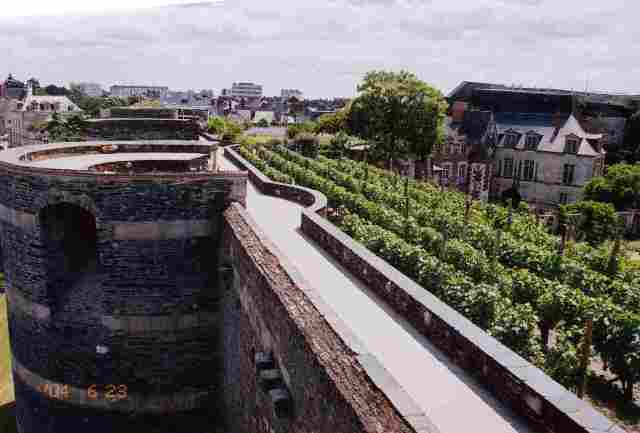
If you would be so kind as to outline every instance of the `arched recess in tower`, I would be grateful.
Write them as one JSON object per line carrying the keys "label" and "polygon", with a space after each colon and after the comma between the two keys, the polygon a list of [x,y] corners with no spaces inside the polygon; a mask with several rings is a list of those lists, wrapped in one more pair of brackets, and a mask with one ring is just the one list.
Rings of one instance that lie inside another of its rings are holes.
{"label": "arched recess in tower", "polygon": [[76,286],[82,282],[87,276],[96,272],[98,267],[97,240],[97,234],[95,217],[88,211],[76,205],[68,203],[61,203],[47,206],[40,211],[41,233],[46,253],[47,291],[50,299],[55,307],[62,308],[67,294]]}

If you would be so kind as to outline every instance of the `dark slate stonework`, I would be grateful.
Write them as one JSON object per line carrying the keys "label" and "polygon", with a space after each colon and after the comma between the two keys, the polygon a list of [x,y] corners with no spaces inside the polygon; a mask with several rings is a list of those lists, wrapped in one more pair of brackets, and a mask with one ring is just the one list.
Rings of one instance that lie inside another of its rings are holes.
{"label": "dark slate stonework", "polygon": [[199,135],[199,126],[196,122],[174,119],[125,118],[115,118],[111,119],[98,119],[88,121],[87,134],[90,140],[154,140],[165,139],[188,140],[197,140]]}
{"label": "dark slate stonework", "polygon": [[[218,282],[218,255],[224,208],[228,207],[237,182],[245,182],[247,178],[211,175],[105,176],[83,172],[41,170],[0,163],[0,234],[9,303],[9,323],[16,387],[17,415],[22,433],[103,432],[161,433],[178,432],[192,433],[225,431],[223,327],[222,296]],[[78,275],[65,275],[64,242],[55,240],[41,210],[58,203],[70,204],[94,217],[97,240],[94,265],[91,259]],[[43,390],[45,385],[67,385],[72,390],[87,390],[89,386],[126,385],[129,399],[112,407],[86,403],[74,392],[72,397],[54,398]]]}
{"label": "dark slate stonework", "polygon": [[63,401],[47,399],[18,379],[14,381],[16,392],[26,404],[16,406],[16,413],[20,431],[25,433],[38,432],[84,432],[99,433],[134,432],[163,433],[167,432],[182,433],[231,433],[223,427],[219,415],[208,410],[196,410],[184,413],[173,413],[169,412],[164,416],[151,416],[126,412],[120,413],[107,410],[90,409],[84,408],[80,409]]}

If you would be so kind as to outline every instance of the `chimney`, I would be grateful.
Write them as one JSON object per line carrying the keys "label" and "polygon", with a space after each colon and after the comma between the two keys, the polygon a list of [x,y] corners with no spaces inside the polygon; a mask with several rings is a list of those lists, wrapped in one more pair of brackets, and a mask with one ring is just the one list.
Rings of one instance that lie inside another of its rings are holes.
{"label": "chimney", "polygon": [[452,122],[462,122],[464,118],[464,114],[467,108],[468,104],[462,101],[457,101],[453,103],[452,110]]}
{"label": "chimney", "polygon": [[552,122],[554,128],[559,129],[563,126],[565,118],[563,114],[559,112],[555,112],[553,115]]}

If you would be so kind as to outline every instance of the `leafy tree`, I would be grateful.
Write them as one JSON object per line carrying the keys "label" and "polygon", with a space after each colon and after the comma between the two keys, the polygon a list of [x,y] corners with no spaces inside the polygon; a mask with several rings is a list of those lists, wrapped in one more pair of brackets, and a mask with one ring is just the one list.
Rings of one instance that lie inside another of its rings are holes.
{"label": "leafy tree", "polygon": [[97,117],[99,114],[101,109],[105,109],[115,107],[128,106],[128,101],[122,98],[116,97],[93,97],[85,95],[78,89],[74,87],[72,87],[69,97],[75,104],[85,112],[85,114],[91,117]]}
{"label": "leafy tree", "polygon": [[631,207],[640,208],[640,165],[621,164],[617,164],[610,167],[605,176],[597,177],[593,178],[585,187],[585,199],[595,201],[605,202],[613,204],[617,210],[623,210]]}
{"label": "leafy tree", "polygon": [[326,156],[330,158],[337,158],[347,156],[350,149],[353,138],[341,131],[329,139],[329,149],[328,147]]}
{"label": "leafy tree", "polygon": [[358,87],[359,94],[352,103],[347,122],[351,131],[356,135],[371,141],[372,147],[381,149],[391,167],[393,159],[410,156],[423,161],[431,152],[432,147],[443,139],[443,130],[447,104],[441,92],[420,80],[413,74],[406,71],[398,72],[374,71],[366,74],[363,81]]}
{"label": "leafy tree", "polygon": [[59,113],[53,113],[51,120],[44,125],[44,129],[49,135],[50,141],[57,141],[61,142],[68,141],[85,141],[85,136],[86,124],[83,118],[78,115],[70,117],[67,121],[60,119]]}
{"label": "leafy tree", "polygon": [[287,138],[292,139],[298,135],[304,133],[314,133],[316,129],[315,123],[309,121],[302,123],[295,123],[288,125],[287,130]]}
{"label": "leafy tree", "polygon": [[302,133],[296,136],[295,141],[296,147],[300,149],[301,153],[305,156],[314,158],[318,156],[319,146],[319,141],[318,137],[312,134],[306,133]]}
{"label": "leafy tree", "polygon": [[576,328],[570,328],[568,329],[558,329],[555,334],[555,342],[553,346],[549,348],[545,356],[545,360],[544,369],[546,373],[559,383],[571,390],[576,390],[580,376],[579,366],[580,362],[578,348],[576,342],[581,334],[581,330]]}
{"label": "leafy tree", "polygon": [[207,125],[207,129],[209,133],[216,134],[222,134],[226,125],[225,120],[221,117],[211,117],[213,118],[209,118]]}
{"label": "leafy tree", "polygon": [[621,228],[621,223],[613,205],[609,203],[598,202],[587,200],[561,206],[560,211],[561,219],[566,223],[574,219],[571,215],[577,215],[577,241],[583,240],[594,246],[598,245],[607,240],[612,239],[618,234]]}
{"label": "leafy tree", "polygon": [[264,118],[262,118],[257,124],[258,127],[265,128],[269,127],[269,121]]}
{"label": "leafy tree", "polygon": [[221,134],[221,141],[225,143],[231,143],[236,141],[242,134],[244,130],[242,124],[233,121],[227,118],[224,122],[225,123],[224,128]]}
{"label": "leafy tree", "polygon": [[317,121],[315,132],[317,133],[336,134],[340,132],[344,132],[346,130],[347,124],[348,109],[343,109],[331,114],[325,114],[320,117]]}
{"label": "leafy tree", "polygon": [[640,381],[640,315],[627,311],[620,307],[604,303],[600,308],[600,314],[594,322],[594,336],[593,343],[609,370],[616,375],[622,384],[624,396],[627,401],[633,401],[633,386]]}
{"label": "leafy tree", "polygon": [[69,90],[67,89],[63,86],[59,87],[52,84],[47,86],[44,89],[47,95],[54,96],[65,96],[69,94]]}
{"label": "leafy tree", "polygon": [[539,339],[535,334],[535,327],[539,320],[530,304],[513,304],[505,300],[498,304],[499,307],[495,314],[496,319],[489,329],[489,333],[511,349],[525,358],[537,364],[535,361],[541,357],[542,350]]}

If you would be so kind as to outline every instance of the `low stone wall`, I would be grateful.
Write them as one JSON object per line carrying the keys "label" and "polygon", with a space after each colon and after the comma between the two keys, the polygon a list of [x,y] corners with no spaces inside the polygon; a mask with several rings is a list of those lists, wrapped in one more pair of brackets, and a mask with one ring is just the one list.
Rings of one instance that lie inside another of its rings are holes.
{"label": "low stone wall", "polygon": [[157,141],[153,140],[151,141],[134,141],[110,142],[104,145],[93,143],[56,143],[49,148],[35,151],[29,152],[22,156],[20,160],[29,161],[35,161],[79,155],[96,154],[106,153],[110,154],[119,153],[187,153],[208,154],[211,150],[211,145],[207,144],[199,144],[191,140],[175,140]]}
{"label": "low stone wall", "polygon": [[598,412],[588,403],[583,401],[554,381],[543,372],[487,334],[467,319],[368,250],[320,216],[310,212],[302,212],[302,231],[316,242],[354,275],[366,283],[368,287],[433,343],[454,362],[464,369],[503,403],[512,408],[542,430],[565,433],[622,432],[613,422]]}
{"label": "low stone wall", "polygon": [[89,141],[102,139],[103,140],[142,140],[165,139],[197,140],[199,136],[199,127],[197,123],[189,121],[176,119],[138,118],[113,118],[109,119],[94,119],[87,121],[86,133]]}
{"label": "low stone wall", "polygon": [[[464,369],[500,401],[527,419],[535,428],[545,431],[568,433],[593,433],[597,432],[624,433],[618,426],[585,402],[553,380],[539,369],[490,336],[463,316],[347,235],[321,216],[326,206],[326,200],[323,206],[315,205],[302,211],[302,232],[316,242],[336,260],[362,281],[394,310],[414,326],[416,330],[426,337],[455,363]],[[277,189],[283,191],[281,184],[273,183],[232,149],[225,148],[225,155],[249,172],[249,178],[265,193],[270,194]],[[290,195],[295,202],[298,195],[292,192]],[[284,193],[280,192],[281,197],[288,198]],[[320,194],[308,189],[313,194]]]}
{"label": "low stone wall", "polygon": [[[437,429],[379,363],[353,335],[347,327],[268,239],[240,205],[234,203],[225,213],[222,256],[230,260],[226,290],[225,323],[234,323],[235,330],[225,337],[225,380],[231,385],[225,396],[231,420],[231,431],[251,433],[298,432],[335,433],[393,432],[438,433]],[[275,398],[261,383],[261,370],[255,360],[257,354],[267,354],[272,357],[278,382],[288,397],[289,414],[285,417],[277,416]],[[226,325],[225,332],[231,332]]]}
{"label": "low stone wall", "polygon": [[307,211],[325,215],[327,205],[327,201],[325,196],[317,191],[304,187],[275,182],[272,181],[249,162],[240,156],[235,150],[236,146],[224,148],[225,156],[241,169],[247,171],[249,180],[261,190],[265,194],[278,197],[295,202],[307,207]]}
{"label": "low stone wall", "polygon": [[[359,340],[300,273],[270,241],[241,206],[233,204],[225,213],[222,257],[228,258],[229,264],[226,294],[225,323],[235,324],[225,327],[225,381],[234,385],[226,397],[235,431],[258,433],[315,431],[319,433],[390,432],[440,433],[437,428],[404,390]],[[319,192],[305,188],[272,182],[231,148],[225,148],[225,155],[240,167],[247,170],[255,185],[265,193],[295,201],[309,207],[304,211],[320,215],[326,211],[326,197]],[[269,394],[261,390],[254,358],[256,353],[271,353],[291,398],[292,414],[289,419],[277,419]]]}

